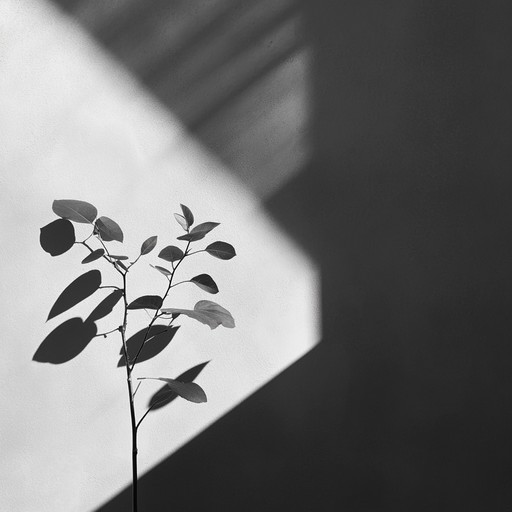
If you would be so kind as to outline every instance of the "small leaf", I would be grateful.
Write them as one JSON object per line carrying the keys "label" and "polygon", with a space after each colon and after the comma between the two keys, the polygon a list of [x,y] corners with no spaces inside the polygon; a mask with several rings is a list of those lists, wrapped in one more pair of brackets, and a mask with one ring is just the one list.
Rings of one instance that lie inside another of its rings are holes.
{"label": "small leaf", "polygon": [[163,301],[162,297],[154,295],[145,295],[147,296],[142,296],[138,298],[133,301],[128,305],[127,309],[147,309],[158,310],[162,305]]}
{"label": "small leaf", "polygon": [[200,224],[195,227],[188,233],[177,238],[178,240],[195,241],[199,240],[203,238],[214,228],[219,225],[219,223],[213,222],[206,222],[201,224]]}
{"label": "small leaf", "polygon": [[202,289],[212,294],[216,294],[219,291],[217,286],[213,279],[207,274],[202,274],[192,278],[190,281],[192,282]]}
{"label": "small leaf", "polygon": [[180,382],[180,381],[168,378],[147,378],[153,380],[158,380],[166,382],[168,387],[174,392],[183,398],[189,401],[196,403],[203,403],[207,401],[206,395],[203,389],[197,384],[193,382]]}
{"label": "small leaf", "polygon": [[[164,350],[171,341],[178,330],[180,326],[170,327],[162,324],[152,325],[147,335],[145,343],[144,339],[148,330],[147,327],[142,329],[128,339],[126,343],[129,362],[132,363],[138,353],[137,364],[148,360],[154,357]],[[121,348],[119,353],[121,356],[118,362],[117,367],[125,366],[124,350]],[[144,347],[141,349],[143,343],[144,341]]]}
{"label": "small leaf", "polygon": [[217,241],[207,246],[205,250],[207,252],[211,255],[217,258],[224,260],[228,260],[234,257],[236,254],[235,250],[233,246],[225,242]]}
{"label": "small leaf", "polygon": [[[166,384],[152,396],[148,405],[152,411],[163,407],[176,399],[179,395],[170,389],[168,385]],[[209,361],[197,365],[181,374],[175,380],[182,382],[193,382],[209,362]]]}
{"label": "small leaf", "polygon": [[93,251],[87,256],[83,259],[81,263],[84,264],[92,262],[100,258],[104,255],[104,250],[105,249],[101,248]]}
{"label": "small leaf", "polygon": [[101,239],[105,241],[116,241],[123,242],[123,233],[119,225],[114,221],[108,217],[102,216],[96,220],[95,227]]}
{"label": "small leaf", "polygon": [[48,316],[48,320],[69,309],[90,296],[97,290],[101,284],[101,275],[100,271],[95,269],[83,274],[73,281],[60,295],[52,307]]}
{"label": "small leaf", "polygon": [[149,265],[154,268],[164,275],[167,276],[173,275],[172,274],[172,272],[165,268],[157,265]]}
{"label": "small leaf", "polygon": [[52,208],[55,214],[65,219],[80,223],[93,223],[97,215],[97,209],[92,205],[84,201],[74,200],[55,200],[52,205]]}
{"label": "small leaf", "polygon": [[111,259],[116,260],[127,260],[128,258],[128,256],[120,255],[114,255],[110,254],[108,255]]}
{"label": "small leaf", "polygon": [[145,255],[151,252],[155,247],[157,243],[157,236],[154,236],[150,237],[142,244],[141,249],[141,255]]}
{"label": "small leaf", "polygon": [[227,328],[235,328],[235,323],[231,314],[224,308],[212,301],[203,300],[196,303],[193,310],[174,308],[168,308],[162,309],[162,313],[175,315],[180,314],[187,316],[207,325],[212,329],[214,329],[220,325],[222,325]]}
{"label": "small leaf", "polygon": [[86,321],[90,321],[94,322],[110,314],[115,306],[119,301],[123,295],[122,290],[115,290],[106,297],[106,298],[102,300],[98,306],[93,310],[89,316]]}
{"label": "small leaf", "polygon": [[190,209],[186,206],[182,204],[180,204],[183,214],[183,215],[186,220],[188,227],[192,226],[194,222],[194,217]]}
{"label": "small leaf", "polygon": [[179,248],[175,246],[170,245],[161,250],[158,256],[163,259],[169,262],[173,262],[182,259],[184,255],[183,251]]}
{"label": "small leaf", "polygon": [[58,219],[40,229],[40,243],[42,248],[47,252],[53,256],[57,256],[66,252],[74,245],[76,238],[73,224],[68,219]]}
{"label": "small leaf", "polygon": [[189,230],[188,229],[188,224],[185,218],[185,217],[180,214],[175,213],[174,216],[176,220],[185,231]]}

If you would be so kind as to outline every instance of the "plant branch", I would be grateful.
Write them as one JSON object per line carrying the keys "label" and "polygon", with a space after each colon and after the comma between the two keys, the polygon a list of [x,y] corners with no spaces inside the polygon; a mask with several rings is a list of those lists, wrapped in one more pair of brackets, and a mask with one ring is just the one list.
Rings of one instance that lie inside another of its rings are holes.
{"label": "plant branch", "polygon": [[[157,310],[154,315],[147,329],[145,334],[144,339],[133,361],[130,371],[133,371],[133,369],[148,337],[150,329],[156,320],[160,315]],[[190,241],[188,241],[187,246],[184,253],[182,257],[174,267],[170,276],[168,286],[166,291],[162,299],[162,305],[165,300],[171,288],[173,287],[172,282],[173,278],[177,269],[187,254],[188,249],[190,245]],[[127,366],[129,363],[127,358],[127,360]]]}
{"label": "plant branch", "polygon": [[144,414],[140,419],[137,424],[136,427],[138,429],[140,425],[145,418],[148,414],[155,406],[160,404],[166,400],[168,398],[166,397],[154,403],[148,408]]}
{"label": "plant branch", "polygon": [[117,327],[117,328],[111,330],[107,332],[96,334],[95,337],[102,337],[100,336],[106,337],[107,335],[117,331],[120,331],[121,329],[121,327]]}

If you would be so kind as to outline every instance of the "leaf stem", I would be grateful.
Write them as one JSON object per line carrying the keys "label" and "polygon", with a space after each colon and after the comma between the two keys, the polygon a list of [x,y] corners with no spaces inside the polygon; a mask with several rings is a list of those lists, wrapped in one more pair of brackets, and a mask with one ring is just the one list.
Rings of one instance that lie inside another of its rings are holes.
{"label": "leaf stem", "polygon": [[129,269],[139,260],[142,255],[143,254],[139,254],[139,256],[132,262],[128,265],[128,269]]}
{"label": "leaf stem", "polygon": [[190,280],[184,280],[186,281],[182,281],[171,285],[170,288],[172,288],[181,284],[188,283],[192,281]]}
{"label": "leaf stem", "polygon": [[188,256],[196,254],[203,252],[206,252],[206,250],[204,249],[200,250],[198,250],[190,252],[189,251],[186,255]]}

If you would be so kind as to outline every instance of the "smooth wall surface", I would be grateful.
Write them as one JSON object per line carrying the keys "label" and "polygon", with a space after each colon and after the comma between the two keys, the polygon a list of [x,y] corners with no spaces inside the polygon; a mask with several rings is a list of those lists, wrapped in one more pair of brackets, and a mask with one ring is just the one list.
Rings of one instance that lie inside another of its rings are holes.
{"label": "smooth wall surface", "polygon": [[[1,2],[0,116],[1,220],[1,287],[3,355],[1,362],[1,441],[2,447],[0,509],[12,511],[92,511],[130,483],[130,433],[124,369],[116,368],[120,346],[117,336],[95,338],[78,357],[63,365],[40,364],[30,359],[45,336],[67,318],[87,316],[109,290],[101,290],[71,310],[46,322],[49,310],[64,287],[89,268],[79,263],[87,253],[79,247],[55,259],[39,247],[39,229],[56,218],[51,209],[53,199],[71,198],[89,201],[124,228],[125,244],[111,243],[112,251],[135,257],[147,236],[159,235],[158,250],[139,261],[130,277],[129,298],[165,291],[166,280],[148,264],[166,264],[155,255],[183,232],[172,216],[182,202],[192,208],[197,220],[221,222],[209,241],[226,240],[234,245],[239,255],[228,263],[200,253],[182,264],[181,280],[206,272],[212,275],[222,291],[214,297],[189,284],[177,287],[168,306],[191,308],[198,299],[213,299],[231,311],[238,327],[214,330],[186,318],[171,345],[156,359],[142,364],[136,375],[174,377],[196,364],[211,361],[197,380],[208,393],[209,403],[201,406],[178,400],[149,416],[140,431],[140,473],[144,473],[269,380],[317,343],[319,318],[315,264],[262,208],[261,200],[216,157],[189,134],[182,124],[120,65],[108,55],[72,20],[47,1]],[[146,380],[138,392],[139,416],[145,411],[145,404],[160,385]],[[115,328],[120,321],[120,309],[98,323],[99,333]],[[141,329],[147,318],[143,310],[130,313],[131,333]],[[99,262],[104,284],[118,284],[116,272]],[[77,237],[89,234],[84,226],[77,226]]]}

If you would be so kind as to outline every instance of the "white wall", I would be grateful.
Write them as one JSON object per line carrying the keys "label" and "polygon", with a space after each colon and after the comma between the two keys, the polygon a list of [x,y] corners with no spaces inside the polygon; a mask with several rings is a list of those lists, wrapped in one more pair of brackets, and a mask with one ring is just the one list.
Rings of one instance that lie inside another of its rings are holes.
{"label": "white wall", "polygon": [[[263,211],[259,202],[218,161],[187,134],[183,127],[77,27],[49,4],[40,1],[2,0],[0,4],[0,209],[1,224],[0,264],[2,356],[0,360],[0,401],[1,413],[0,510],[32,512],[92,510],[130,483],[130,434],[124,370],[116,368],[120,341],[114,336],[94,339],[82,354],[63,366],[32,362],[33,352],[48,333],[68,317],[86,316],[108,291],[104,289],[66,313],[45,323],[50,307],[64,287],[87,269],[79,264],[85,253],[78,247],[54,259],[39,247],[39,228],[53,220],[52,201],[57,198],[83,199],[96,205],[100,213],[117,220],[125,232],[125,243],[114,251],[136,255],[144,238],[158,234],[160,249],[181,232],[171,215],[183,202],[191,208],[199,221],[215,220],[221,223],[209,240],[226,240],[236,247],[238,256],[227,263],[201,254],[183,263],[182,278],[208,271],[216,280],[221,292],[212,298],[233,312],[238,328],[213,330],[184,318],[178,335],[160,356],[141,365],[137,375],[174,376],[203,361],[212,360],[197,380],[208,393],[209,403],[198,405],[179,400],[149,416],[140,432],[140,457],[141,473],[159,462],[311,348],[318,341],[317,272],[312,263]],[[161,292],[166,280],[147,264],[158,262],[154,251],[133,274],[130,296]],[[193,285],[178,286],[169,306],[190,307],[201,298],[212,299]],[[159,384],[146,382],[139,391],[140,411]],[[144,311],[131,314],[133,332],[142,326]],[[105,282],[116,283],[117,275],[100,263]],[[120,321],[107,318],[99,326],[106,331]]]}

